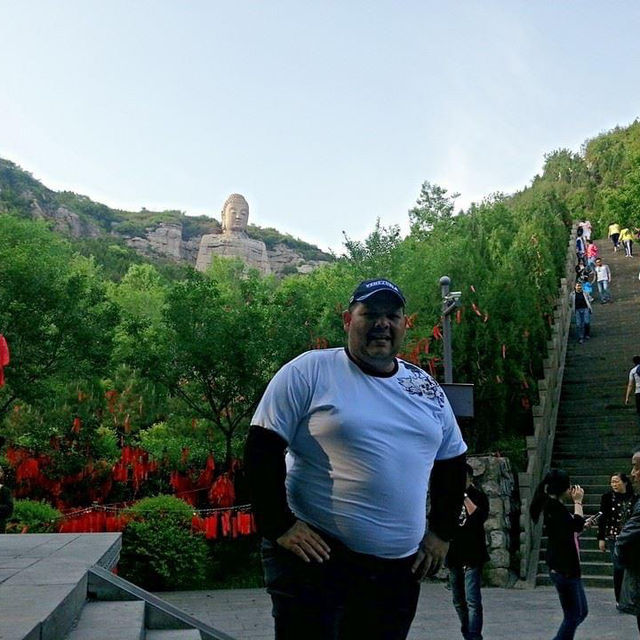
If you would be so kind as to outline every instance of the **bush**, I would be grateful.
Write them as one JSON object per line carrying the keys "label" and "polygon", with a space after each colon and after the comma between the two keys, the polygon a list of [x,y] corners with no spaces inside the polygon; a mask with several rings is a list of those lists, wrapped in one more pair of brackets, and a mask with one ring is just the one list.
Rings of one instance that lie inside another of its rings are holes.
{"label": "bush", "polygon": [[119,565],[120,575],[134,583],[148,590],[165,590],[195,588],[202,585],[207,559],[207,546],[203,535],[191,533],[192,508],[185,502],[171,496],[160,496],[153,498],[146,498],[135,504],[130,511],[134,518],[123,531],[123,546]]}
{"label": "bush", "polygon": [[7,533],[20,533],[24,531],[28,533],[52,533],[57,532],[59,520],[62,516],[61,512],[45,502],[29,500],[15,500],[13,513],[8,520],[6,530]]}
{"label": "bush", "polygon": [[163,495],[141,499],[135,503],[128,511],[135,519],[142,520],[149,520],[161,518],[169,519],[183,526],[190,527],[193,513],[193,508],[185,501],[170,495]]}

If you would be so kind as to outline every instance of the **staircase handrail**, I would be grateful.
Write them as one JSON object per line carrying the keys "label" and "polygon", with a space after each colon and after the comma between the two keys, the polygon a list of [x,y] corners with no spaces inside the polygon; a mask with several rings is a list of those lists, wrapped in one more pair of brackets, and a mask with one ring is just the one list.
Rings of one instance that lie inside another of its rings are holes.
{"label": "staircase handrail", "polygon": [[542,522],[533,523],[529,515],[529,505],[536,488],[550,467],[556,428],[572,312],[569,295],[574,287],[577,260],[575,246],[578,226],[576,222],[571,229],[565,264],[565,275],[560,281],[559,289],[554,311],[551,336],[547,343],[547,357],[543,360],[544,376],[538,381],[539,401],[532,407],[534,434],[526,437],[527,459],[526,471],[518,474],[521,504],[520,527],[520,547],[521,557],[520,574],[527,586],[534,587],[536,578],[542,532]]}

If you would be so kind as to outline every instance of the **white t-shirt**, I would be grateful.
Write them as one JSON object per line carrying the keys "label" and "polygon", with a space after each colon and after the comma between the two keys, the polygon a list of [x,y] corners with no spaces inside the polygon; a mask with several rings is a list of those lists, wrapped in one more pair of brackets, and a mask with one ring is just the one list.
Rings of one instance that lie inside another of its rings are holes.
{"label": "white t-shirt", "polygon": [[640,394],[640,376],[637,372],[638,365],[634,365],[634,367],[630,370],[628,379],[630,383],[635,382],[635,394]]}
{"label": "white t-shirt", "polygon": [[288,504],[297,517],[338,538],[354,551],[389,558],[407,557],[416,551],[425,531],[427,488],[434,460],[453,458],[464,453],[467,448],[446,396],[434,379],[414,365],[398,360],[398,371],[390,376],[380,377],[363,372],[341,348],[307,352],[286,364],[272,379],[250,423],[275,431],[288,443],[286,488]]}
{"label": "white t-shirt", "polygon": [[596,277],[597,275],[597,281],[610,281],[610,271],[608,265],[595,266]]}

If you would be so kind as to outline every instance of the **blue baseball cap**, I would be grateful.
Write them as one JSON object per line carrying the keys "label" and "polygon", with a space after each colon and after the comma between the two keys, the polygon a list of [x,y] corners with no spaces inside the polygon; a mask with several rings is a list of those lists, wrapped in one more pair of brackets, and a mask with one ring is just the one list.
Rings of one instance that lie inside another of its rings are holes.
{"label": "blue baseball cap", "polygon": [[368,299],[372,296],[379,293],[386,292],[395,295],[403,307],[407,304],[404,296],[399,287],[388,279],[374,279],[366,280],[360,283],[355,290],[348,304],[356,302],[362,302]]}

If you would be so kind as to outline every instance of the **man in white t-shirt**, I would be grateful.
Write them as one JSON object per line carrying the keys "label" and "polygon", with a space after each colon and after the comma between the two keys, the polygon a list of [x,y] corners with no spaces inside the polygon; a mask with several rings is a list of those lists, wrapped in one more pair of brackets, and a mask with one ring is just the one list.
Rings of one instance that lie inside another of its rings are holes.
{"label": "man in white t-shirt", "polygon": [[632,360],[634,365],[629,373],[625,399],[625,406],[629,403],[630,394],[633,391],[635,395],[635,401],[638,423],[640,427],[640,374],[638,370],[640,365],[640,356],[634,356]]}
{"label": "man in white t-shirt", "polygon": [[611,280],[611,272],[609,266],[603,263],[602,258],[597,258],[596,263],[595,270],[600,301],[604,304],[611,301],[611,296],[609,288]]}
{"label": "man in white t-shirt", "polygon": [[[321,640],[374,639],[401,640],[407,636],[416,608],[421,577],[438,572],[456,529],[465,489],[465,444],[448,401],[439,385],[420,368],[396,358],[406,332],[405,299],[399,288],[387,279],[367,280],[358,285],[342,318],[348,347],[305,352],[284,366],[271,381],[254,415],[245,451],[246,468],[258,527],[263,536],[263,562],[267,589],[272,598],[276,640],[290,639]],[[426,503],[428,487],[430,507],[427,526]]]}

